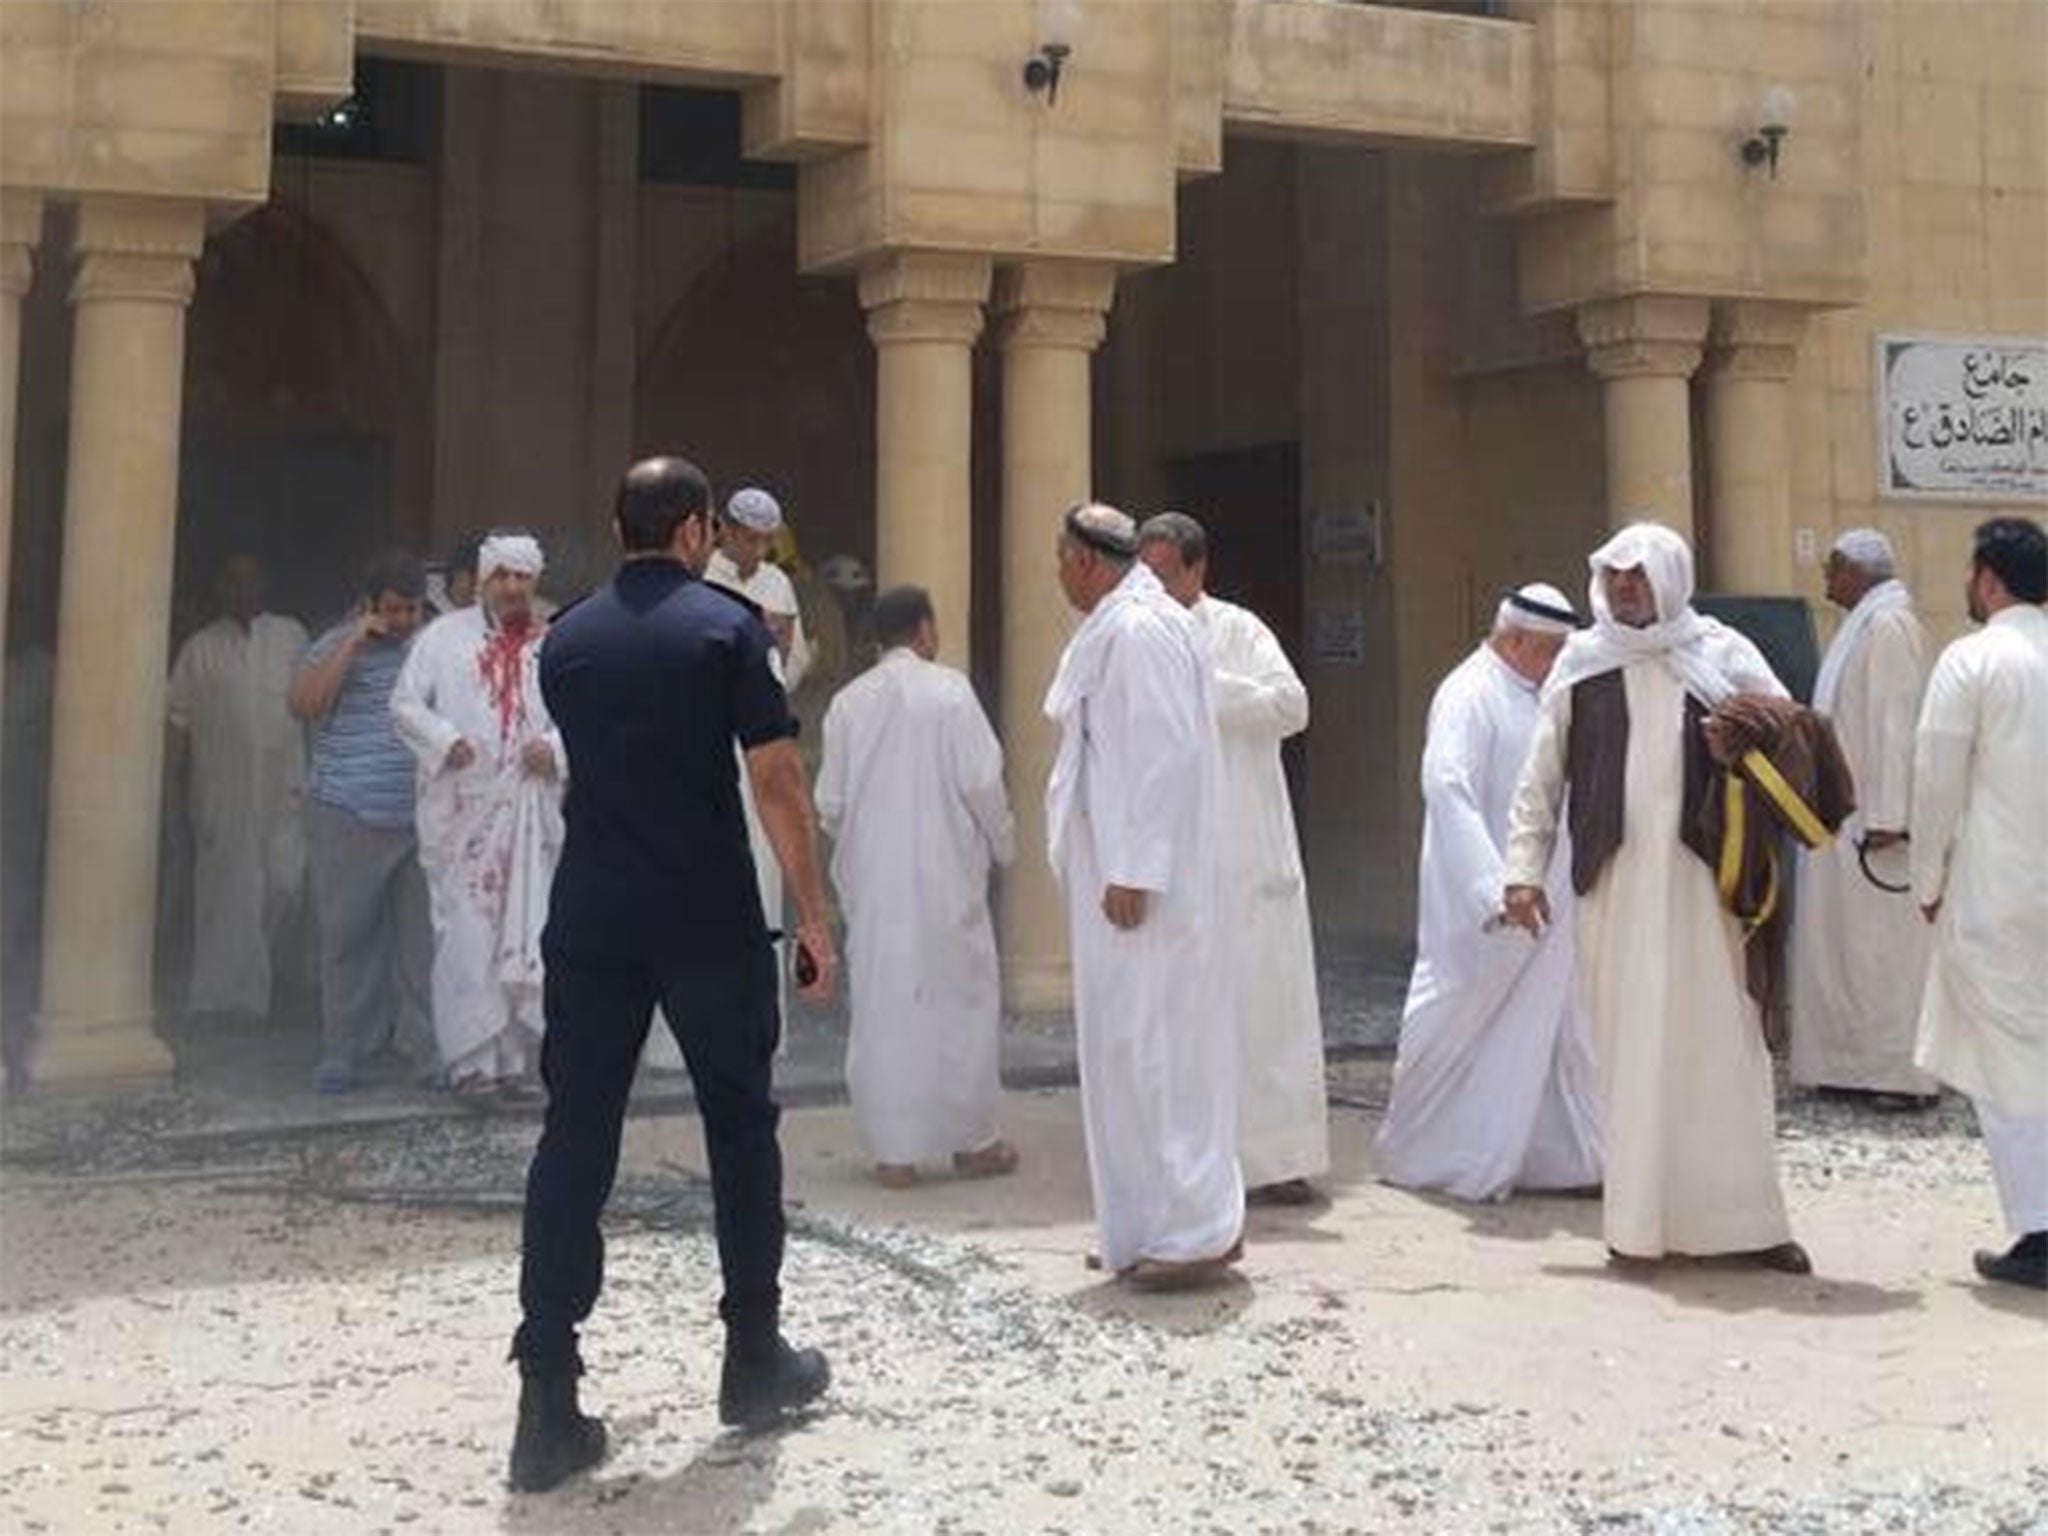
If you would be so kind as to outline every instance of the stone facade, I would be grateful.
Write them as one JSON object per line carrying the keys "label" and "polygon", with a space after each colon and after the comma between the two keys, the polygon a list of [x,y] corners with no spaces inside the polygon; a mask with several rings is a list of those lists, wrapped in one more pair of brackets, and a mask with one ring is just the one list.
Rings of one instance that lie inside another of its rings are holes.
{"label": "stone facade", "polygon": [[[1960,628],[1960,562],[1981,504],[1883,501],[1876,486],[1875,337],[1902,332],[2021,338],[2048,335],[2048,0],[1543,0],[1389,6],[1310,0],[760,0],[700,6],[469,0],[12,0],[0,9],[0,405],[17,617],[44,588],[60,595],[41,988],[41,1076],[84,1081],[162,1070],[150,1003],[162,665],[196,568],[246,532],[198,493],[297,443],[356,466],[354,502],[312,515],[335,552],[397,541],[436,550],[463,528],[503,520],[541,526],[571,584],[602,570],[607,486],[636,449],[683,446],[723,479],[768,478],[789,502],[809,560],[837,552],[938,593],[949,652],[983,685],[1007,743],[1024,854],[1003,895],[1012,998],[1045,1007],[1064,997],[1063,925],[1035,843],[1049,741],[1036,707],[1068,623],[1051,576],[1051,533],[1066,503],[1091,492],[1149,511],[1175,500],[1217,527],[1219,583],[1265,605],[1308,677],[1317,722],[1292,759],[1325,944],[1398,948],[1410,930],[1422,720],[1434,683],[1481,630],[1504,583],[1541,576],[1578,588],[1587,547],[1615,519],[1648,512],[1694,533],[1709,588],[1818,597],[1818,554],[1841,526],[1886,527],[1943,634]],[[348,95],[359,59],[406,60],[432,83],[421,152],[379,163],[281,153],[275,123],[313,118]],[[644,87],[723,93],[740,176],[651,178]],[[1743,160],[1771,87],[1794,97],[1775,165]],[[1056,97],[1022,78],[1045,44],[1065,44]]]}

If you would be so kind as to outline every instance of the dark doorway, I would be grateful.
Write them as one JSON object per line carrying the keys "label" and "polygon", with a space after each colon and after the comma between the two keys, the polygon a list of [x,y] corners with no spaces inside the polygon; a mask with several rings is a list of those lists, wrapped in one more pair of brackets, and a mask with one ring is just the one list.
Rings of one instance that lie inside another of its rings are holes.
{"label": "dark doorway", "polygon": [[[1288,442],[1176,458],[1169,462],[1167,480],[1173,506],[1202,521],[1211,538],[1210,590],[1255,612],[1272,629],[1298,671],[1302,668],[1304,632],[1303,563],[1299,445]],[[1283,758],[1298,817],[1305,790],[1305,733],[1284,743]]]}

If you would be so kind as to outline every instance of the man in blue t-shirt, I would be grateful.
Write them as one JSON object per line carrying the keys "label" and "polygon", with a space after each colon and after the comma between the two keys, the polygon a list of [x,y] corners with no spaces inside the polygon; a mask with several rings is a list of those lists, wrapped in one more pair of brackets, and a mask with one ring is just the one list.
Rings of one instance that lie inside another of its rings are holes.
{"label": "man in blue t-shirt", "polygon": [[772,638],[757,608],[700,580],[716,531],[709,486],[700,470],[678,458],[636,464],[619,487],[615,521],[626,559],[610,583],[556,617],[541,652],[540,684],[567,754],[566,832],[543,939],[547,1116],[527,1185],[520,1294],[523,1320],[511,1347],[523,1381],[509,1480],[517,1491],[543,1491],[604,1456],[604,1425],[579,1411],[577,1327],[590,1315],[602,1281],[601,1211],[615,1175],[626,1100],[658,1002],[691,1071],[713,1184],[726,1340],[719,1412],[724,1423],[760,1428],[824,1392],[830,1376],[822,1353],[792,1348],[779,1333],[779,1276],[785,1233],[772,1064],[780,1029],[776,948],[761,903],[740,798],[738,743],[759,816],[797,905],[797,978],[803,996],[828,997],[837,970],[816,849],[815,822],[784,693],[771,668]]}
{"label": "man in blue t-shirt", "polygon": [[306,802],[309,865],[321,947],[323,1048],[314,1086],[321,1093],[344,1093],[356,1087],[363,1061],[390,1039],[410,1060],[416,1080],[429,1082],[439,1074],[429,1011],[432,935],[414,828],[415,761],[394,730],[389,698],[421,620],[425,588],[423,568],[408,555],[380,558],[365,577],[358,611],[312,644],[294,677],[287,701],[293,714],[310,727],[311,747]]}

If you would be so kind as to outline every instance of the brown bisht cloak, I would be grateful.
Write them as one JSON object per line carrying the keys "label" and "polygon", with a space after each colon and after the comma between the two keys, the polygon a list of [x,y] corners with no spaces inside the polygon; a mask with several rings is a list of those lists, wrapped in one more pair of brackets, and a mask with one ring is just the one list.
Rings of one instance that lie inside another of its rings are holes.
{"label": "brown bisht cloak", "polygon": [[[1760,1005],[1766,1036],[1774,1048],[1782,1046],[1786,940],[1789,934],[1788,835],[1816,848],[1831,838],[1854,808],[1853,779],[1827,719],[1794,701],[1742,694],[1720,706],[1735,749],[1731,766],[1717,765],[1708,750],[1703,727],[1709,711],[1692,697],[1686,701],[1683,812],[1677,835],[1713,872],[1723,905],[1744,923],[1748,990]],[[1623,674],[1616,669],[1574,684],[1567,750],[1568,808],[1574,890],[1589,893],[1621,842],[1629,723]]]}

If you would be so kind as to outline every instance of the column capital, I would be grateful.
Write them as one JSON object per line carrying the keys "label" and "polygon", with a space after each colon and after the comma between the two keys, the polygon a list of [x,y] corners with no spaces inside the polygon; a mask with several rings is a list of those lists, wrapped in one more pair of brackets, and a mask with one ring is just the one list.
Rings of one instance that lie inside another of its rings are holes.
{"label": "column capital", "polygon": [[1715,376],[1781,381],[1790,380],[1796,368],[1798,348],[1809,312],[1801,306],[1763,301],[1732,301],[1715,304],[1709,336],[1710,355],[1709,370]]}
{"label": "column capital", "polygon": [[1115,296],[1116,268],[1104,263],[1047,259],[1023,262],[998,270],[993,308],[999,324],[998,337],[1002,347],[1045,346],[1092,352],[1106,336],[1106,316]]}
{"label": "column capital", "polygon": [[0,188],[0,293],[16,299],[26,293],[31,281],[34,253],[42,239],[44,203],[41,193],[10,187]]}
{"label": "column capital", "polygon": [[193,264],[204,246],[207,216],[203,203],[133,197],[95,197],[81,202],[72,249],[78,267],[71,291],[72,304],[110,298],[188,304],[194,288]]}
{"label": "column capital", "polygon": [[1709,326],[1710,306],[1704,299],[1664,295],[1643,294],[1582,304],[1575,316],[1579,338],[1586,347],[1589,366],[1602,377],[1655,376],[1689,377],[1700,363]]}
{"label": "column capital", "polygon": [[918,251],[890,251],[862,269],[858,282],[859,299],[866,311],[869,336],[878,346],[898,342],[932,341],[971,345],[981,333],[993,266],[989,257],[974,254]]}

